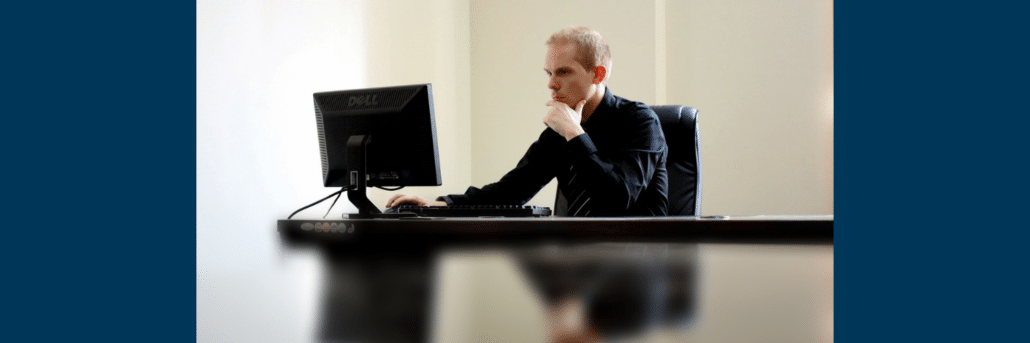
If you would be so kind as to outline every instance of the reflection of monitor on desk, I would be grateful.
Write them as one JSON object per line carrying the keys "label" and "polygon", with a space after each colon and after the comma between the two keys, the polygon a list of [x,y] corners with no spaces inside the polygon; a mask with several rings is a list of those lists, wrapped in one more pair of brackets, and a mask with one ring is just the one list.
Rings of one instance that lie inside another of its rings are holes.
{"label": "reflection of monitor on desk", "polygon": [[348,192],[348,198],[358,209],[360,215],[373,216],[381,211],[367,199],[365,187],[438,186],[442,184],[440,171],[431,84],[414,85],[314,93],[314,103],[321,153],[323,181],[325,187],[344,187]]}

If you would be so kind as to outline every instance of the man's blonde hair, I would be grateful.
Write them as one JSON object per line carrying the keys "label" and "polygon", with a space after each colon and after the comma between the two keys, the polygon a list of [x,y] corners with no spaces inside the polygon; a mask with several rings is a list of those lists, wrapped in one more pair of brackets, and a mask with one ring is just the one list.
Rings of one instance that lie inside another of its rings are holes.
{"label": "man's blonde hair", "polygon": [[611,72],[612,60],[609,47],[602,36],[596,31],[589,28],[580,26],[581,27],[569,27],[561,30],[555,33],[547,40],[546,45],[551,46],[570,44],[574,44],[577,48],[577,53],[576,60],[588,71],[593,71],[596,66],[604,66],[607,72],[603,81],[606,85]]}

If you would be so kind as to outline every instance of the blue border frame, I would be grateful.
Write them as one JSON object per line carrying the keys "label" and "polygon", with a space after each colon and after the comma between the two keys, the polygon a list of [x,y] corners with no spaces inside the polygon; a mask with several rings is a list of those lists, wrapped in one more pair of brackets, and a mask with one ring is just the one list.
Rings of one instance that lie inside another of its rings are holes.
{"label": "blue border frame", "polygon": [[1024,336],[1018,319],[1025,310],[1027,282],[1022,280],[1027,225],[1004,222],[1022,214],[1019,198],[1026,193],[1022,163],[1023,143],[1026,112],[1024,103],[1027,58],[1024,10],[990,3],[877,3],[836,3],[835,14],[835,200],[835,335],[838,342],[997,341]]}
{"label": "blue border frame", "polygon": [[10,303],[4,312],[4,322],[17,330],[5,331],[5,338],[14,341],[74,341],[98,339],[108,342],[118,341],[179,342],[195,340],[196,112],[196,3],[33,3],[19,2],[5,5],[3,28],[10,40],[5,50],[5,81],[6,123],[2,142],[11,157],[8,177],[10,218],[3,256],[10,273],[4,278]]}

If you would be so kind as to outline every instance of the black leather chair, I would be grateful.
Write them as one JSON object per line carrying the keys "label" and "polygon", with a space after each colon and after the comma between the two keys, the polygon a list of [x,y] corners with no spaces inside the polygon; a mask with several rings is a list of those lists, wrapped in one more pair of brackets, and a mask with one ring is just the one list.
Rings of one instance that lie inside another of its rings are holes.
{"label": "black leather chair", "polygon": [[667,163],[669,182],[669,215],[692,216],[699,216],[701,212],[701,195],[702,187],[700,147],[697,120],[698,109],[679,105],[650,106],[658,117],[669,148]]}

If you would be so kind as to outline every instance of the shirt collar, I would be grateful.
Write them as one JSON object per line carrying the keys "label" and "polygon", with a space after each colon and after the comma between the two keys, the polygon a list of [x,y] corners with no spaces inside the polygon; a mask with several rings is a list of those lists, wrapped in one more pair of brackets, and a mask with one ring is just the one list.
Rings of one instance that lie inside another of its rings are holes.
{"label": "shirt collar", "polygon": [[603,118],[607,117],[608,115],[615,106],[617,101],[615,97],[612,93],[609,87],[606,87],[604,96],[603,96],[602,100],[584,125],[588,125],[593,126],[605,121]]}

